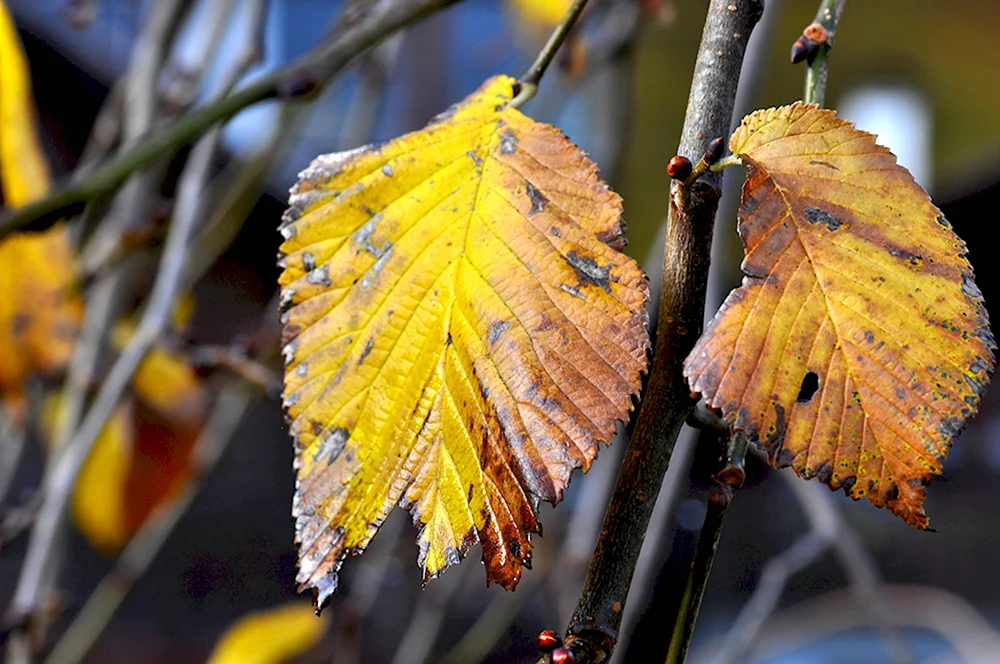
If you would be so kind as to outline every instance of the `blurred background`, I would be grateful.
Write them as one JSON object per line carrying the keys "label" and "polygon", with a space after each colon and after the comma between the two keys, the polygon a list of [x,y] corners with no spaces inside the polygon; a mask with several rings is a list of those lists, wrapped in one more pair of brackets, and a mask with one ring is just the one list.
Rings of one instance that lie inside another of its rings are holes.
{"label": "blurred background", "polygon": [[[57,642],[159,501],[187,488],[198,493],[135,583],[83,662],[204,663],[225,630],[252,611],[311,601],[294,593],[292,449],[272,380],[281,373],[274,337],[277,227],[294,176],[316,155],[389,139],[421,126],[495,73],[520,74],[531,62],[567,2],[543,0],[466,0],[399,33],[365,55],[308,104],[260,103],[227,123],[206,172],[198,206],[211,246],[192,276],[190,294],[163,349],[164,374],[197,402],[176,417],[134,382],[125,426],[136,451],[150,435],[185,459],[153,451],[144,469],[125,471],[133,493],[162,481],[152,476],[173,462],[181,466],[234,375],[258,388],[231,410],[220,460],[206,477],[189,471],[163,491],[142,493],[146,510],[109,525],[109,496],[94,487],[74,499],[74,523],[53,605],[48,644]],[[926,505],[937,533],[918,532],[890,514],[769,470],[758,456],[748,460],[748,480],[730,507],[689,662],[1000,662],[1000,492],[999,392],[990,390],[976,419],[956,443]],[[59,182],[130,141],[127,88],[139,54],[154,52],[152,112],[139,136],[218,94],[252,38],[260,40],[262,59],[244,75],[247,81],[294,60],[330,34],[345,3],[335,0],[7,0],[28,60],[45,153]],[[1000,4],[993,0],[847,2],[832,57],[827,104],[880,138],[917,177],[965,240],[989,309],[1000,297],[1000,272],[989,257],[990,220],[1000,205],[1000,62],[991,36],[1000,24]],[[394,514],[364,556],[347,560],[335,599],[293,660],[304,662],[533,662],[538,631],[565,627],[576,601],[623,445],[618,442],[584,475],[578,473],[559,509],[541,508],[545,533],[516,594],[485,586],[478,552],[421,590],[414,531],[403,514]],[[702,0],[592,0],[590,9],[525,113],[557,125],[599,164],[603,176],[624,197],[630,252],[657,286],[668,181],[663,167],[675,151],[707,3]],[[637,573],[615,662],[641,662],[669,636],[674,619],[661,606],[681,589],[704,512],[709,478],[689,475],[697,437],[687,431],[678,446]],[[127,320],[147,292],[184,172],[187,149],[151,169],[133,191],[87,209],[81,226],[92,231],[79,259],[89,285],[141,254],[119,315]],[[737,113],[800,99],[805,70],[788,62],[789,47],[816,13],[817,0],[767,0],[765,17],[752,36]],[[31,506],[44,469],[45,448],[30,435],[6,496],[0,565],[0,599],[12,597],[28,539],[8,522]],[[730,168],[717,226],[709,314],[739,281],[740,245],[734,229],[741,174]],[[165,30],[151,30],[151,15],[177,4]]]}

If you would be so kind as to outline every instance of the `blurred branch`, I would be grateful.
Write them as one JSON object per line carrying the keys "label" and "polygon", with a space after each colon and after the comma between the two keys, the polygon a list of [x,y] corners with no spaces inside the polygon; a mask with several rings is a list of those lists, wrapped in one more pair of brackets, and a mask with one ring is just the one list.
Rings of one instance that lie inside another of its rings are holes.
{"label": "blurred branch", "polygon": [[732,486],[717,484],[711,490],[706,514],[696,547],[695,552],[680,608],[675,623],[666,658],[667,664],[684,664],[692,635],[720,539],[725,515],[733,494]]}
{"label": "blurred branch", "polygon": [[279,373],[249,357],[245,349],[235,345],[230,346],[201,346],[191,349],[187,352],[188,360],[192,365],[207,367],[222,368],[227,370],[259,388],[270,397],[275,397],[280,394],[282,381]]}
{"label": "blurred branch", "polygon": [[751,598],[740,612],[734,624],[727,634],[719,651],[711,660],[713,664],[723,664],[744,661],[753,642],[767,618],[774,610],[790,578],[813,563],[828,549],[829,544],[819,532],[811,530],[782,553],[769,560],[764,567],[759,580]]}
{"label": "blurred branch", "polygon": [[203,228],[192,241],[185,270],[183,290],[188,290],[205,274],[222,254],[233,242],[262,193],[259,187],[261,179],[272,164],[281,162],[287,149],[294,143],[291,136],[298,128],[306,106],[286,104],[280,110],[275,127],[270,136],[245,162],[233,160],[225,171],[217,177],[208,196],[218,201]]}
{"label": "blurred branch", "polygon": [[[129,150],[152,130],[160,109],[159,88],[160,72],[166,59],[170,44],[188,5],[185,0],[157,0],[153,5],[141,32],[135,40],[127,70],[120,85],[122,93],[120,150]],[[88,274],[93,272],[88,266],[93,244],[116,246],[124,232],[137,219],[145,219],[156,191],[154,173],[133,171],[124,181],[125,185],[112,202],[109,213],[96,234],[98,242],[90,241],[79,256],[79,263]]]}
{"label": "blurred branch", "polygon": [[14,422],[12,417],[4,409],[0,409],[0,505],[4,501],[14,477],[25,445],[26,435],[25,427]]}
{"label": "blurred branch", "polygon": [[814,529],[821,533],[828,546],[832,546],[838,560],[847,573],[853,590],[866,608],[870,621],[876,626],[890,653],[891,661],[897,664],[905,664],[915,661],[900,632],[891,628],[891,611],[883,598],[883,586],[875,563],[857,533],[843,518],[832,502],[832,494],[822,486],[814,482],[803,481],[790,472],[782,472],[781,475],[797,496],[799,503]]}
{"label": "blurred branch", "polygon": [[810,524],[810,530],[783,553],[768,561],[750,600],[741,611],[716,654],[710,659],[715,664],[727,664],[744,660],[767,619],[773,612],[790,578],[810,565],[832,547],[848,574],[853,589],[868,609],[868,620],[879,627],[894,662],[912,662],[912,657],[899,635],[889,629],[892,619],[891,612],[883,600],[885,587],[880,584],[875,564],[852,528],[845,523],[831,503],[831,494],[818,484],[801,480],[789,471],[778,472],[794,491]]}
{"label": "blurred branch", "polygon": [[191,453],[191,476],[184,489],[150,515],[122,552],[112,569],[96,588],[46,660],[46,664],[75,664],[83,660],[134,585],[146,572],[174,528],[189,508],[219,460],[256,395],[256,391],[244,384],[234,383],[223,388],[208,420]]}
{"label": "blurred branch", "polygon": [[410,621],[399,642],[392,660],[392,664],[424,664],[429,661],[433,647],[442,629],[447,609],[454,595],[465,585],[464,580],[475,567],[470,565],[459,566],[458,573],[455,577],[443,580],[439,578],[431,589],[425,588],[412,612]]}
{"label": "blurred branch", "polygon": [[[941,636],[953,646],[955,658],[934,658],[926,663],[944,661],[968,664],[989,664],[995,661],[1000,648],[1000,634],[969,602],[949,591],[927,586],[882,584],[879,590],[889,610],[890,626],[895,629],[914,628],[926,630]],[[758,656],[752,660],[743,652],[740,662],[772,660],[781,655],[835,634],[866,627],[865,615],[857,610],[857,597],[849,590],[836,590],[789,607],[773,615],[762,629],[757,642]]]}
{"label": "blurred branch", "polygon": [[314,94],[357,56],[399,28],[459,0],[382,0],[351,17],[333,37],[291,65],[268,74],[234,93],[192,111],[139,143],[79,182],[72,182],[37,203],[0,216],[0,238],[19,229],[43,229],[71,211],[80,209],[85,202],[115,189],[134,172],[191,141],[217,123],[230,118],[245,108],[266,99],[302,97]]}
{"label": "blurred branch", "polygon": [[195,44],[194,52],[181,61],[181,56],[175,51],[165,65],[163,69],[168,80],[164,85],[162,95],[164,104],[172,108],[187,109],[195,101],[209,67],[213,61],[215,53],[224,36],[232,18],[232,10],[236,0],[215,0],[203,4],[205,16],[194,15],[198,19],[196,27],[200,32],[201,38],[194,40]]}
{"label": "blurred branch", "polygon": [[135,331],[103,382],[93,403],[61,454],[54,460],[43,485],[43,502],[32,535],[11,609],[11,621],[19,626],[28,623],[40,607],[45,578],[51,574],[57,557],[53,544],[63,529],[68,501],[81,468],[105,423],[117,404],[146,353],[168,325],[180,282],[186,253],[186,247],[196,225],[197,192],[185,194],[195,188],[194,180],[213,154],[215,132],[200,141],[182,180],[178,211],[170,230],[150,300]]}
{"label": "blurred branch", "polygon": [[355,148],[369,141],[380,115],[388,83],[402,46],[402,33],[397,33],[363,56],[358,65],[358,70],[361,79],[345,110],[342,114],[343,120],[337,142],[337,150],[345,150]]}
{"label": "blurred branch", "polygon": [[[141,317],[135,332],[111,368],[91,406],[59,455],[53,461],[44,481],[42,504],[34,527],[8,619],[13,625],[28,626],[40,607],[47,586],[55,577],[60,564],[59,547],[54,546],[64,529],[67,505],[78,475],[97,438],[152,344],[161,336],[169,321],[182,281],[188,245],[200,219],[200,203],[210,165],[214,157],[221,131],[221,127],[215,127],[198,141],[180,179],[175,212],[148,304]],[[229,74],[220,94],[225,97],[243,74],[250,62],[240,62]]]}

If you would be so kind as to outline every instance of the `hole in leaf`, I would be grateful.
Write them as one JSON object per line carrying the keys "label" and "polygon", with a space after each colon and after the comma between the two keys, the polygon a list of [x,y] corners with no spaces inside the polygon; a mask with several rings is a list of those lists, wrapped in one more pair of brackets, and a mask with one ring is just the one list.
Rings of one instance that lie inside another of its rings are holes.
{"label": "hole in leaf", "polygon": [[819,390],[819,376],[814,372],[810,371],[804,377],[801,385],[799,394],[797,398],[797,403],[808,403],[814,395]]}

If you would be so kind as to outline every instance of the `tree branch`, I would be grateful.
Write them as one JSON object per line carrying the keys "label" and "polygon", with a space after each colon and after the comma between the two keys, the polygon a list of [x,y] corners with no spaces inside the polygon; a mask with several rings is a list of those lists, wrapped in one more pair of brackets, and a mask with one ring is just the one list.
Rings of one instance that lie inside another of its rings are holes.
{"label": "tree branch", "polygon": [[[574,617],[569,624],[567,643],[579,664],[605,662],[615,647],[622,614],[644,535],[680,429],[695,405],[682,374],[683,362],[702,330],[712,231],[721,183],[721,174],[706,173],[703,179],[684,189],[675,183],[671,198],[664,258],[663,293],[660,303],[655,352],[650,376],[633,434],[604,521],[604,525]],[[713,0],[710,5],[697,61],[678,153],[700,159],[708,139],[728,135],[743,56],[752,30],[763,12],[761,0]]]}
{"label": "tree branch", "polygon": [[18,230],[42,230],[62,217],[81,210],[87,201],[112,191],[137,170],[189,143],[218,122],[229,119],[245,108],[267,99],[313,95],[358,55],[397,29],[459,0],[381,0],[364,11],[352,16],[335,36],[291,65],[271,73],[224,98],[210,103],[185,115],[167,127],[143,140],[81,181],[70,183],[43,200],[0,217],[0,238]]}

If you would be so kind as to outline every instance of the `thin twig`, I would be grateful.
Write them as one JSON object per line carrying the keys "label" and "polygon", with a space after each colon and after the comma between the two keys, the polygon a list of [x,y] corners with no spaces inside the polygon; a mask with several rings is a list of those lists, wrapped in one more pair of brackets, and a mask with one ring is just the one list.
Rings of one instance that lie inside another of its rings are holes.
{"label": "thin twig", "polygon": [[733,488],[724,484],[718,484],[712,488],[705,517],[696,547],[695,552],[680,608],[676,620],[666,659],[666,664],[683,664],[686,656],[711,569],[721,536],[722,528],[726,512],[732,498]]}
{"label": "thin twig", "polygon": [[768,562],[749,602],[744,606],[717,653],[712,660],[713,664],[729,664],[743,659],[776,606],[789,579],[816,560],[824,552],[832,547],[848,573],[852,586],[870,612],[870,618],[880,630],[894,662],[911,662],[913,657],[897,633],[888,628],[892,620],[891,611],[882,600],[884,593],[874,564],[852,528],[843,521],[830,502],[830,493],[817,484],[803,481],[789,471],[779,472],[795,493],[810,523],[810,530],[788,549]]}
{"label": "thin twig", "polygon": [[195,23],[194,29],[199,31],[199,38],[193,40],[196,45],[192,53],[181,54],[176,50],[164,68],[170,80],[165,84],[162,96],[164,103],[172,108],[187,109],[196,99],[209,65],[213,62],[216,50],[231,22],[233,5],[237,0],[215,0],[202,5],[204,14],[193,13],[188,22]]}
{"label": "thin twig", "polygon": [[114,566],[91,595],[46,660],[45,664],[75,664],[83,660],[135,584],[146,572],[174,528],[189,508],[225,450],[243,417],[254,399],[256,392],[245,385],[234,383],[223,389],[203,430],[191,453],[191,476],[184,489],[168,502],[161,505],[147,519],[122,552]]}
{"label": "thin twig", "polygon": [[244,349],[232,346],[199,346],[187,351],[189,362],[195,365],[216,367],[225,369],[240,377],[259,388],[267,394],[272,396],[280,394],[281,378],[279,374],[268,367],[250,358]]}
{"label": "thin twig", "polygon": [[557,53],[585,8],[588,0],[574,0],[562,19],[556,26],[546,43],[533,63],[519,80],[521,87],[520,91],[510,103],[513,108],[519,108],[536,95],[541,79]]}
{"label": "thin twig", "polygon": [[[187,205],[178,204],[178,212],[171,227],[150,300],[134,333],[111,369],[87,414],[46,477],[43,502],[32,535],[11,609],[16,623],[23,623],[23,616],[35,615],[42,599],[40,594],[54,555],[53,544],[63,527],[67,504],[80,470],[99,434],[147,352],[169,323],[185,259],[185,250],[198,219],[193,212],[197,201],[187,201]],[[209,135],[192,156],[192,166],[209,159],[213,142]]]}
{"label": "thin twig", "polygon": [[[695,403],[682,374],[683,361],[701,332],[713,223],[722,175],[708,174],[693,186],[683,205],[672,195],[664,255],[663,293],[660,301],[655,353],[649,378],[636,424],[605,519],[602,533],[566,641],[579,664],[604,662],[613,650],[639,552],[677,436]],[[705,151],[704,138],[725,135],[729,128],[743,55],[751,33],[762,12],[764,4],[756,0],[713,0],[710,5],[697,61],[679,153],[699,155]]]}
{"label": "thin twig", "polygon": [[406,2],[384,1],[378,2],[335,36],[294,63],[261,78],[226,97],[209,103],[185,115],[103,166],[81,182],[68,184],[37,203],[9,212],[0,218],[0,238],[22,228],[38,230],[47,227],[70,211],[80,209],[85,202],[102,195],[118,187],[129,175],[189,142],[217,123],[228,119],[247,107],[267,99],[299,97],[314,94],[358,55],[401,27],[460,0],[410,0]]}
{"label": "thin twig", "polygon": [[[307,104],[283,104],[278,113],[274,130],[264,143],[244,162],[232,161],[212,186],[211,198],[218,201],[203,228],[192,242],[185,271],[183,291],[190,289],[210,268],[235,239],[254,206],[263,194],[259,187],[260,181],[271,166],[281,162],[286,152],[294,142],[293,135],[301,125],[299,121],[306,111]],[[221,194],[215,192],[221,187]]]}
{"label": "thin twig", "polygon": [[822,26],[826,31],[826,39],[820,44],[817,52],[807,71],[804,99],[805,103],[814,103],[821,107],[824,105],[829,66],[829,52],[833,45],[838,25],[846,0],[822,0],[814,21]]}

